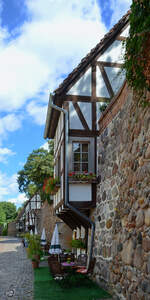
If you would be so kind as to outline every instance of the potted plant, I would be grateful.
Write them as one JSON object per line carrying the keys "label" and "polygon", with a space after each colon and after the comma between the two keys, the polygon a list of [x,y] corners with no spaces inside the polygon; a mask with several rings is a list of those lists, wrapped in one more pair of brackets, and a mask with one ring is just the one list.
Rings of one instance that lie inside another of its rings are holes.
{"label": "potted plant", "polygon": [[72,248],[76,248],[76,249],[80,248],[81,249],[85,249],[85,243],[81,238],[79,239],[72,239],[71,244]]}
{"label": "potted plant", "polygon": [[43,187],[43,191],[47,194],[55,195],[57,192],[60,186],[60,179],[57,177],[53,178],[55,177],[50,177],[46,179],[45,179]]}
{"label": "potted plant", "polygon": [[40,243],[40,238],[38,236],[32,235],[31,237],[30,235],[28,247],[27,249],[28,257],[29,258],[33,261],[32,262],[33,267],[38,267],[41,255],[42,255],[42,251]]}

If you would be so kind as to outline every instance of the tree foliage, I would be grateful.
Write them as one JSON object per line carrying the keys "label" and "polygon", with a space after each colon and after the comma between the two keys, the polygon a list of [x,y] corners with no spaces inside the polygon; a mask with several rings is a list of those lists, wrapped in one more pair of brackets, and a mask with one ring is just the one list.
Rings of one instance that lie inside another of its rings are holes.
{"label": "tree foliage", "polygon": [[6,220],[6,215],[2,207],[0,205],[0,225],[1,225],[5,224]]}
{"label": "tree foliage", "polygon": [[[53,141],[48,141],[49,146],[49,150],[45,150],[44,148],[40,148],[36,150],[33,150],[33,151],[28,157],[23,169],[18,172],[18,176],[17,180],[20,192],[24,192],[29,199],[31,197],[37,192],[41,194],[43,193],[42,189],[44,181],[46,178],[53,175]],[[41,196],[44,197],[44,195]]]}
{"label": "tree foliage", "polygon": [[15,220],[16,216],[17,216],[16,207],[13,203],[4,201],[5,202],[0,202],[0,223],[2,220],[2,224],[6,223],[4,222],[8,223],[14,220]]}

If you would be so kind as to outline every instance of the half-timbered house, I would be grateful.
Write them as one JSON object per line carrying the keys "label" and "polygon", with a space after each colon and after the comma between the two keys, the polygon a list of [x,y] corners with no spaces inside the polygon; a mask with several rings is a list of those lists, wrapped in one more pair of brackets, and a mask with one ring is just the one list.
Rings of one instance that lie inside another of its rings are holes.
{"label": "half-timbered house", "polygon": [[119,92],[125,80],[125,73],[122,68],[123,60],[123,48],[122,43],[128,35],[129,29],[129,13],[127,13],[104,37],[91,51],[69,75],[50,97],[48,108],[44,137],[50,139],[54,139],[54,158],[55,164],[54,171],[54,175],[60,178],[60,187],[54,197],[54,207],[56,215],[66,223],[73,230],[82,231],[82,237],[84,236],[89,246],[89,255],[91,258],[94,236],[94,230],[95,226],[94,221],[91,216],[96,205],[96,191],[97,183],[100,179],[100,171],[97,170],[97,149],[98,121],[104,104],[109,104]]}
{"label": "half-timbered house", "polygon": [[28,200],[20,212],[17,218],[16,223],[16,227],[17,231],[22,232],[26,232],[31,230],[34,232],[36,226],[37,229],[40,218],[39,214],[41,207],[42,204],[41,199],[39,194],[36,194]]}

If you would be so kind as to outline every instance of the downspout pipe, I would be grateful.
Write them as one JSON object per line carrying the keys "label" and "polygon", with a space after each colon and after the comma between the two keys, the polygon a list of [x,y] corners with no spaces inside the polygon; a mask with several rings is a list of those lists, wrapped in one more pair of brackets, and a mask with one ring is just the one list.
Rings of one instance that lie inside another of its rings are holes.
{"label": "downspout pipe", "polygon": [[65,206],[67,207],[74,212],[79,216],[89,223],[90,223],[91,227],[91,242],[89,256],[89,264],[91,260],[93,252],[94,236],[95,232],[95,224],[92,220],[82,213],[76,208],[69,203],[69,190],[68,171],[68,144],[69,140],[68,136],[69,136],[68,132],[69,124],[68,111],[54,104],[53,103],[53,99],[54,95],[52,94],[50,94],[49,101],[49,106],[54,109],[58,111],[63,112],[65,117]]}

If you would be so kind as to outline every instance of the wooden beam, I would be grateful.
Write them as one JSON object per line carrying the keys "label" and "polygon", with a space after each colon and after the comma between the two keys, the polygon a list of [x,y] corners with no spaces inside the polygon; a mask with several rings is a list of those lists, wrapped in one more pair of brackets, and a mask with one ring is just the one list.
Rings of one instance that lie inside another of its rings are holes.
{"label": "wooden beam", "polygon": [[122,36],[118,36],[116,39],[116,40],[121,41],[125,41],[126,39],[126,37]]}
{"label": "wooden beam", "polygon": [[115,63],[102,61],[97,61],[96,63],[99,67],[101,65],[105,67],[111,67],[122,68],[123,64],[119,63]]}
{"label": "wooden beam", "polygon": [[99,64],[99,67],[103,78],[109,94],[111,98],[114,96],[114,93],[111,85],[105,70],[103,66],[104,65]]}
{"label": "wooden beam", "polygon": [[70,129],[69,132],[69,136],[78,137],[93,137],[98,136],[99,132],[98,130],[93,131],[91,130],[82,130],[74,129]]}
{"label": "wooden beam", "polygon": [[73,102],[73,105],[76,111],[81,122],[83,126],[86,130],[90,130],[88,125],[85,119],[79,106],[76,102]]}
{"label": "wooden beam", "polygon": [[[96,66],[95,63],[92,67],[92,98],[96,98]],[[96,104],[94,101],[92,104],[92,130],[96,130]]]}
{"label": "wooden beam", "polygon": [[106,97],[96,97],[88,96],[72,95],[65,95],[64,94],[63,99],[65,102],[66,104],[68,100],[68,102],[86,102],[88,103],[91,102],[106,102],[110,101],[110,98]]}

